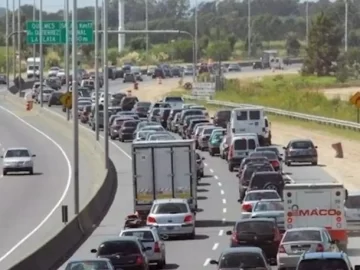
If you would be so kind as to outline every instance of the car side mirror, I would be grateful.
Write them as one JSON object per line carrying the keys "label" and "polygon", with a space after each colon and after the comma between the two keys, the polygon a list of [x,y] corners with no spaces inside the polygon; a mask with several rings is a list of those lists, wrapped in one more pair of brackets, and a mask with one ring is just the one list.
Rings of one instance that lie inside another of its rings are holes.
{"label": "car side mirror", "polygon": [[33,153],[32,157],[36,157],[35,153],[34,155]]}
{"label": "car side mirror", "polygon": [[205,157],[200,158],[203,160],[205,160]]}
{"label": "car side mirror", "polygon": [[242,203],[244,201],[240,199],[236,200],[240,203]]}
{"label": "car side mirror", "polygon": [[228,231],[226,231],[226,235],[232,235],[232,231],[230,230]]}
{"label": "car side mirror", "polygon": [[317,146],[313,147],[316,149],[319,147]]}
{"label": "car side mirror", "polygon": [[210,260],[210,262],[209,263],[214,265],[218,265],[218,261],[214,260]]}
{"label": "car side mirror", "polygon": [[97,253],[97,250],[95,249],[91,249],[91,251],[89,252],[93,253]]}
{"label": "car side mirror", "polygon": [[281,161],[284,159],[280,157],[278,158],[280,162]]}

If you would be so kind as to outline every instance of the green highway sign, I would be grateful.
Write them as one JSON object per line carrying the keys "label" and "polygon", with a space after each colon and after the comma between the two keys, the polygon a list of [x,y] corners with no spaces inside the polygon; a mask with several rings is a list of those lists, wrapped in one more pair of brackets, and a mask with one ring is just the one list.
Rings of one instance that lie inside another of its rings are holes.
{"label": "green highway sign", "polygon": [[[42,26],[43,35],[42,36],[42,44],[46,45],[67,44],[65,43],[71,44],[72,40],[72,24],[73,23],[69,22],[69,34],[66,33],[66,25],[65,21],[43,21]],[[79,45],[86,44],[90,44],[94,43],[94,35],[93,31],[94,29],[94,25],[93,21],[77,21],[77,41]],[[40,25],[39,21],[26,21],[27,43],[31,45],[36,44],[40,44]]]}

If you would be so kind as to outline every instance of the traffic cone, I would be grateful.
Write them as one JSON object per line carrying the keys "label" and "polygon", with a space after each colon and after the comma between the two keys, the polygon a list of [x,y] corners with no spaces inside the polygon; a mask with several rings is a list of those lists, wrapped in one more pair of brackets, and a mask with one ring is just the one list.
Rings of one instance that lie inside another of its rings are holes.
{"label": "traffic cone", "polygon": [[31,106],[29,101],[27,102],[26,103],[26,111],[30,111],[31,110]]}
{"label": "traffic cone", "polygon": [[134,90],[138,90],[138,82],[135,82],[134,85]]}
{"label": "traffic cone", "polygon": [[161,77],[158,77],[158,84],[162,84],[162,80]]}

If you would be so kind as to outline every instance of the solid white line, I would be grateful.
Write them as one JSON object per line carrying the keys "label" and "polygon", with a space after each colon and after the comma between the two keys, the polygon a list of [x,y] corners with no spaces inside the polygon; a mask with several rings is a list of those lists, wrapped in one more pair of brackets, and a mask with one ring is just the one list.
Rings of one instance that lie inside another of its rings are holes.
{"label": "solid white line", "polygon": [[203,266],[205,267],[209,264],[211,259],[209,258],[207,258],[204,263]]}
{"label": "solid white line", "polygon": [[219,181],[218,184],[221,188],[222,184],[221,181],[220,183]]}
{"label": "solid white line", "polygon": [[221,190],[220,192],[223,196],[224,194],[224,190]]}
{"label": "solid white line", "polygon": [[227,211],[227,209],[225,208],[223,208],[223,213],[226,213]]}
{"label": "solid white line", "polygon": [[221,236],[223,235],[223,230],[220,230],[218,235]]}
{"label": "solid white line", "polygon": [[222,199],[223,204],[226,204],[226,199]]}
{"label": "solid white line", "polygon": [[16,244],[0,258],[0,262],[6,258],[12,253],[21,245],[40,229],[49,219],[59,207],[65,198],[67,194],[71,184],[72,180],[72,168],[71,163],[66,153],[62,147],[58,143],[45,133],[34,126],[27,122],[17,115],[4,107],[0,106],[0,109],[13,116],[21,122],[38,133],[43,136],[52,143],[59,149],[65,160],[67,164],[68,169],[68,173],[66,185],[64,190],[59,200],[51,210],[39,224]]}
{"label": "solid white line", "polygon": [[218,180],[218,176],[214,175],[214,177],[217,181]]}
{"label": "solid white line", "polygon": [[213,169],[209,169],[210,172],[213,173],[214,173],[214,170]]}
{"label": "solid white line", "polygon": [[212,250],[216,250],[218,248],[219,244],[220,243],[215,243],[212,248]]}

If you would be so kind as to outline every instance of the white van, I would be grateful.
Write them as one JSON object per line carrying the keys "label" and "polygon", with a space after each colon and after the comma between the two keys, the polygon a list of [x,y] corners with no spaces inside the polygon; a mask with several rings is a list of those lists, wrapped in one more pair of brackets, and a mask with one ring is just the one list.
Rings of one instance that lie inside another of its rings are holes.
{"label": "white van", "polygon": [[233,136],[232,135],[231,141],[229,146],[228,155],[227,162],[228,160],[228,168],[230,172],[234,171],[234,168],[240,166],[241,162],[245,158],[250,154],[255,151],[256,148],[260,146],[259,144],[258,135],[254,133],[245,133],[243,134],[237,134]]}
{"label": "white van", "polygon": [[236,108],[232,110],[230,120],[228,124],[228,134],[231,134],[232,136],[245,133],[253,133],[257,134],[260,146],[263,146],[271,144],[271,140],[269,143],[269,138],[270,138],[269,134],[271,134],[269,122],[267,118],[264,113],[264,108],[260,106],[255,106],[249,107]]}

